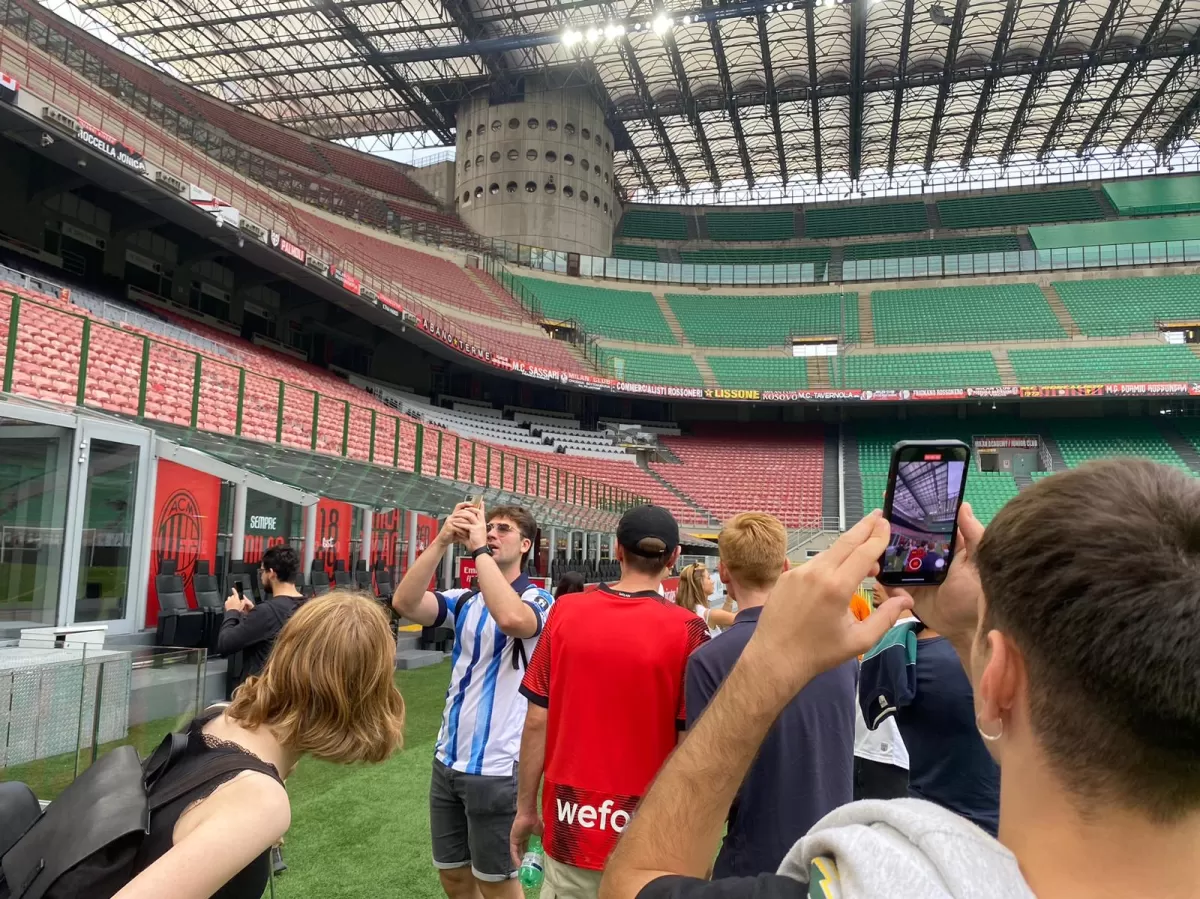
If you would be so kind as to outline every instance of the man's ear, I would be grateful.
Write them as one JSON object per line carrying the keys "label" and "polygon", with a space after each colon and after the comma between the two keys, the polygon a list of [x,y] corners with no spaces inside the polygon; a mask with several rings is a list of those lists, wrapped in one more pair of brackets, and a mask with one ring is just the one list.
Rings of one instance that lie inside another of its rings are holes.
{"label": "man's ear", "polygon": [[729,585],[731,580],[728,569],[724,561],[720,560],[718,563],[718,575],[722,583]]}
{"label": "man's ear", "polygon": [[666,567],[669,569],[674,567],[678,560],[681,554],[681,547],[677,545]]}
{"label": "man's ear", "polygon": [[786,572],[790,570],[791,564],[789,559],[785,558],[783,563],[782,572]]}

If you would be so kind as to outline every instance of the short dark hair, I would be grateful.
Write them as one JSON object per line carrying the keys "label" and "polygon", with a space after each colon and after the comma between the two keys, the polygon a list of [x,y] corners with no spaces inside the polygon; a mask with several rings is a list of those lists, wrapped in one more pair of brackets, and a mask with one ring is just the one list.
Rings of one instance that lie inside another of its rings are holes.
{"label": "short dark hair", "polygon": [[524,566],[530,553],[536,548],[538,528],[536,519],[528,509],[515,505],[500,505],[487,510],[486,521],[490,523],[494,518],[507,518],[516,524],[522,538],[527,539],[531,542],[531,549],[522,554],[520,565]]}
{"label": "short dark hair", "polygon": [[[623,567],[635,573],[647,576],[652,576],[660,574],[670,566],[675,552],[675,547],[650,556],[640,554],[625,547],[620,547],[625,550],[622,563]],[[653,537],[646,540],[641,541],[641,547],[652,542],[661,545],[661,541],[656,541]]]}
{"label": "short dark hair", "polygon": [[554,590],[554,597],[556,600],[564,595],[583,592],[586,582],[582,573],[575,571],[567,571],[560,576]]}
{"label": "short dark hair", "polygon": [[283,583],[294,583],[300,568],[300,558],[298,553],[291,545],[281,544],[267,549],[264,553],[260,564],[263,569],[273,571],[277,579]]}
{"label": "short dark hair", "polygon": [[984,624],[1008,634],[1024,656],[1028,668],[1032,726],[1058,776],[1083,799],[1115,799],[1145,812],[1155,820],[1169,824],[1200,808],[1200,578],[1200,481],[1177,469],[1139,459],[1125,458],[1093,462],[1043,480],[1008,502],[987,529],[976,558],[987,606]]}

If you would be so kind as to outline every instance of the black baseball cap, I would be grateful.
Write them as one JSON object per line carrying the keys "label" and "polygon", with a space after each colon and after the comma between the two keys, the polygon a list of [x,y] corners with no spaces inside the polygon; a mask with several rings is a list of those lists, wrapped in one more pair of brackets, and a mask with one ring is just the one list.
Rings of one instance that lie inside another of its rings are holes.
{"label": "black baseball cap", "polygon": [[[675,551],[679,544],[679,532],[678,525],[671,513],[664,508],[653,505],[640,505],[632,508],[625,512],[617,527],[617,541],[626,551],[648,558]],[[645,540],[655,540],[665,545],[663,549],[648,549],[640,546]]]}

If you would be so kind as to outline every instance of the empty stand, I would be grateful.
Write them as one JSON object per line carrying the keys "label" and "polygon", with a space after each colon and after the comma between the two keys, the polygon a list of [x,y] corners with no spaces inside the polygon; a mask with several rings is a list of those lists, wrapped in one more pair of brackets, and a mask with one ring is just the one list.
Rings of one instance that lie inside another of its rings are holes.
{"label": "empty stand", "polygon": [[1103,383],[1111,381],[1174,381],[1200,378],[1200,358],[1193,354],[1187,346],[1164,345],[1128,347],[1062,348],[1043,350],[1009,350],[1008,355],[1020,384],[1051,384],[1067,382],[1090,383]]}
{"label": "empty stand", "polygon": [[774,211],[757,210],[749,213],[708,211],[705,215],[709,238],[715,241],[769,241],[786,240],[795,237],[795,215],[791,208]]}
{"label": "empty stand", "polygon": [[851,340],[859,339],[858,295],[854,293],[829,293],[786,296],[774,295],[755,296],[695,294],[667,294],[666,299],[688,339],[700,346],[756,347],[785,346],[792,336],[811,336],[844,337]]}
{"label": "empty stand", "polygon": [[784,357],[749,357],[707,356],[707,361],[720,386],[729,388],[802,389],[809,387],[806,358]]}
{"label": "empty stand", "polygon": [[983,286],[874,291],[871,295],[875,340],[880,345],[899,344],[1064,338],[1066,334],[1039,288],[1032,284],[998,284]]}
{"label": "empty stand", "polygon": [[1054,282],[1053,287],[1083,333],[1093,336],[1119,336],[1156,331],[1156,321],[1173,319],[1194,320],[1200,307],[1200,275],[1177,275],[1173,276],[1069,281]]}
{"label": "empty stand", "polygon": [[1021,247],[1017,235],[982,235],[977,237],[955,238],[869,243],[849,243],[844,247],[843,255],[846,260],[860,260],[933,256],[1019,251]]}
{"label": "empty stand", "polygon": [[599,347],[596,349],[598,366],[604,375],[626,381],[639,383],[703,387],[703,380],[699,370],[691,356]]}
{"label": "empty stand", "polygon": [[671,210],[637,209],[627,209],[622,217],[619,232],[621,236],[662,240],[686,240],[688,237],[686,221],[681,213]]}
{"label": "empty stand", "polygon": [[814,265],[814,280],[824,280],[830,256],[830,248],[821,246],[799,247],[723,248],[680,250],[680,258],[684,264],[725,265],[800,265],[810,263]]}
{"label": "empty stand", "polygon": [[762,510],[778,516],[786,526],[794,528],[814,525],[821,520],[824,455],[824,432],[819,428],[782,429],[778,426],[757,426],[739,422],[735,435],[717,425],[700,428],[694,436],[662,437],[661,442],[680,460],[681,464],[656,463],[651,466],[655,472],[723,520],[741,511]]}
{"label": "empty stand", "polygon": [[921,202],[872,204],[837,207],[833,206],[811,206],[805,209],[804,223],[805,237],[832,238],[862,235],[903,233],[928,230],[929,224],[925,204]]}
{"label": "empty stand", "polygon": [[612,254],[614,258],[639,261],[654,262],[661,262],[658,247],[640,245],[624,244],[614,244]]}
{"label": "empty stand", "polygon": [[965,351],[940,353],[873,353],[858,352],[830,359],[834,386],[840,387],[874,389],[893,387],[933,388],[975,386],[1000,386],[1001,378],[990,352]]}
{"label": "empty stand", "polygon": [[536,299],[544,316],[551,320],[577,320],[591,334],[673,345],[676,341],[652,294],[644,291],[617,290],[529,277],[517,277],[513,280]]}
{"label": "empty stand", "polygon": [[1108,199],[1122,216],[1145,216],[1200,211],[1200,175],[1140,179],[1136,180],[1124,179],[1104,184],[1102,188]]}
{"label": "empty stand", "polygon": [[1104,217],[1103,210],[1090,188],[1003,194],[981,194],[937,201],[937,208],[943,228],[964,229],[1064,221],[1100,219]]}
{"label": "empty stand", "polygon": [[1142,420],[1124,420],[1108,418],[1103,420],[1058,421],[1050,424],[1050,430],[1067,464],[1072,467],[1093,459],[1114,456],[1138,456],[1189,471],[1186,464],[1169,444],[1153,422]]}

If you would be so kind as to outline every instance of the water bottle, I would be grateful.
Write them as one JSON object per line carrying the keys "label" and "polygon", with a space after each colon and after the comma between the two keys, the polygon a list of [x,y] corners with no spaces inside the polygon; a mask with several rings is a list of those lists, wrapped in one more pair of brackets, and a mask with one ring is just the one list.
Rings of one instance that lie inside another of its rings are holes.
{"label": "water bottle", "polygon": [[530,838],[528,847],[521,864],[519,871],[519,880],[523,887],[532,889],[540,887],[543,881],[544,874],[543,867],[543,852],[540,838],[535,835]]}

